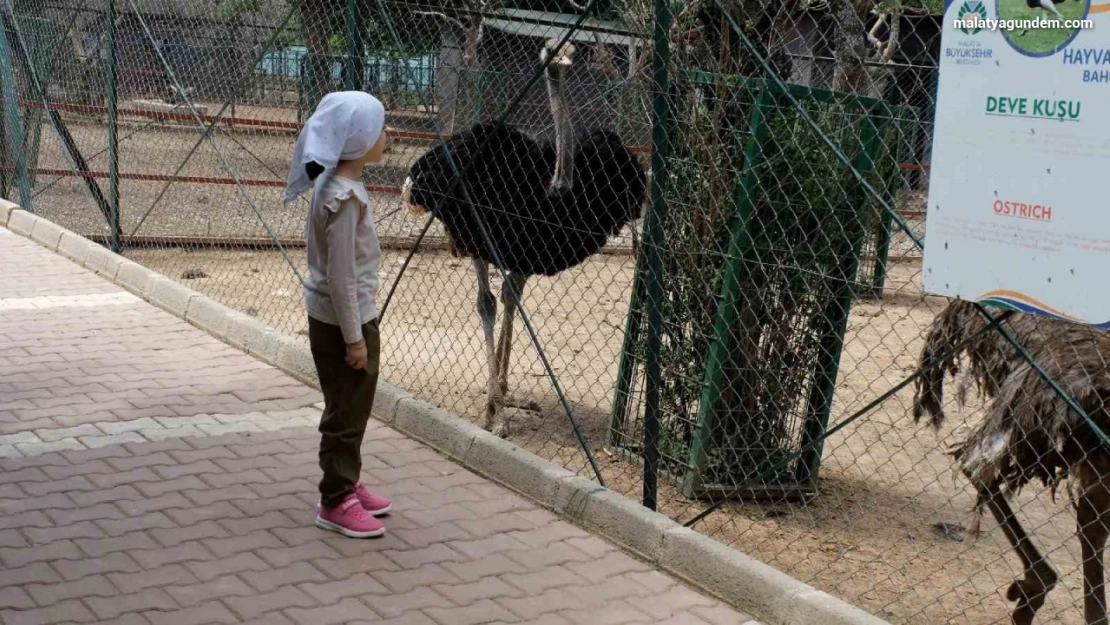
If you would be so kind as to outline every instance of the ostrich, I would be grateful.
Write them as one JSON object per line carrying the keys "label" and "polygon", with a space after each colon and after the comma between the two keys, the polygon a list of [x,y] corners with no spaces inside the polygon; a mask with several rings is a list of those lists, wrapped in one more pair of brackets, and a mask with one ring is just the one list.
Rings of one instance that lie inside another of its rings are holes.
{"label": "ostrich", "polygon": [[[1052,12],[1061,20],[1065,19],[1058,9],[1053,5],[1057,4],[1061,4],[1066,0],[1025,0],[1029,9],[1040,9],[1040,16],[1042,21],[1047,20],[1047,13]],[[1024,36],[1029,30],[1024,28],[1018,36]],[[1074,0],[1077,2],[1080,0]]]}
{"label": "ostrich", "polygon": [[[497,418],[502,407],[515,404],[506,400],[508,368],[515,310],[530,275],[552,276],[579,264],[600,250],[609,237],[640,216],[646,190],[646,176],[640,164],[615,133],[601,129],[576,138],[567,110],[564,81],[573,62],[574,46],[550,40],[541,49],[541,61],[551,60],[544,75],[555,128],[555,144],[540,143],[512,126],[497,122],[481,123],[445,141],[458,169],[466,173],[466,187],[498,255],[491,254],[459,184],[452,190],[454,174],[442,145],[429,151],[412,166],[402,191],[402,201],[413,214],[431,213],[441,221],[459,255],[471,257],[478,277],[477,309],[484,335],[489,376],[485,429],[507,437],[508,423]],[[489,264],[496,263],[508,274],[502,286],[503,321],[496,347],[493,334],[498,305],[489,285]],[[488,141],[481,155],[476,152]]]}
{"label": "ostrich", "polygon": [[[934,321],[921,354],[921,366],[938,366],[918,380],[914,401],[914,421],[926,416],[937,429],[943,422],[942,396],[945,373],[959,374],[961,356],[966,354],[970,367],[968,373],[989,400],[984,420],[952,451],[960,470],[978,490],[976,525],[984,507],[990,510],[1024,566],[1024,578],[1011,584],[1006,596],[1017,604],[1011,618],[1016,625],[1029,625],[1058,580],[1058,574],[1036,548],[1010,509],[1007,498],[1035,478],[1055,491],[1062,481],[1070,477],[1069,490],[1075,507],[1083,561],[1085,622],[1089,625],[1107,625],[1103,557],[1110,526],[1110,450],[1104,446],[1091,426],[1069,406],[999,332],[990,331],[977,337],[958,352],[937,363],[937,356],[984,327],[987,322],[972,303],[954,300]],[[1110,355],[1110,335],[1071,323],[1020,314],[1007,322],[1008,331],[1022,344],[1043,370],[1072,396],[1103,432],[1110,432],[1110,371],[1105,358]]]}

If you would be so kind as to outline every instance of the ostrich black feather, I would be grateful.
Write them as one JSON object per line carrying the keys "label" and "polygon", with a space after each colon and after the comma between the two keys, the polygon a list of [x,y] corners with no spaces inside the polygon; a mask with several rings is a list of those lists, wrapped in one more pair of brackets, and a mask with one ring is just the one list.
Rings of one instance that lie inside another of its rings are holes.
{"label": "ostrich black feather", "polygon": [[[444,226],[456,247],[466,255],[500,265],[502,269],[529,275],[553,275],[579,264],[602,248],[609,236],[617,234],[629,222],[640,217],[646,190],[646,176],[635,156],[624,145],[616,133],[597,130],[578,139],[573,157],[575,174],[572,185],[566,189],[550,189],[556,158],[554,145],[541,144],[515,128],[501,123],[482,123],[445,141],[465,179],[470,194],[500,258],[494,259],[473,218],[460,185],[451,185],[455,177],[442,144],[422,156],[410,170],[409,204],[429,210]],[[488,140],[488,144],[480,155],[477,150]]]}

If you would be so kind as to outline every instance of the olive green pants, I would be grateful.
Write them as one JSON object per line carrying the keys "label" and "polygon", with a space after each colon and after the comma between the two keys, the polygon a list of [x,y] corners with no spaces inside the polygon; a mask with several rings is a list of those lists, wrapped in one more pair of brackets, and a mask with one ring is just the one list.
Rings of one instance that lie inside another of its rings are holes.
{"label": "olive green pants", "polygon": [[309,336],[311,351],[326,404],[318,427],[322,437],[319,452],[319,464],[323,472],[319,487],[322,505],[329,508],[336,506],[352,491],[360,479],[361,465],[361,446],[373,403],[379,370],[380,340],[377,319],[363,325],[362,330],[367,349],[367,363],[364,370],[356,370],[345,361],[346,345],[340,327],[309,318]]}

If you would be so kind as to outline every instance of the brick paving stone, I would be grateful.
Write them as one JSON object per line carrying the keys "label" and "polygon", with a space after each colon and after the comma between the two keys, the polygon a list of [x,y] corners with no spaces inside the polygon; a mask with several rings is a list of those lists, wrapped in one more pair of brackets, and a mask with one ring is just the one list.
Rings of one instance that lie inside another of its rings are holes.
{"label": "brick paving stone", "polygon": [[131,593],[138,592],[147,588],[163,586],[171,584],[193,584],[196,580],[195,576],[181,565],[172,564],[153,570],[148,570],[137,573],[110,573],[107,578],[124,593]]}
{"label": "brick paving stone", "polygon": [[[0,351],[0,623],[52,624],[110,622],[119,625],[176,625],[192,623],[374,623],[378,625],[466,625],[471,624],[598,625],[661,621],[697,625],[745,625],[750,618],[692,590],[517,495],[470,472],[381,423],[371,421],[364,447],[364,480],[397,502],[397,512],[384,520],[391,531],[381,539],[358,541],[321,531],[313,525],[316,499],[319,393],[137,298],[133,303],[80,309],[0,310]],[[119,288],[24,239],[0,230],[0,257],[18,254],[21,280],[0,278],[0,298],[125,293]]]}
{"label": "brick paving stone", "polygon": [[242,579],[233,575],[229,575],[206,582],[187,585],[171,585],[164,588],[179,605],[187,607],[211,600],[219,599],[225,597],[237,596],[241,597],[255,594],[256,590],[247,585]]}
{"label": "brick paving stone", "polygon": [[348,622],[360,618],[375,617],[374,613],[364,604],[354,599],[348,598],[321,607],[306,609],[299,609],[295,608],[286,610],[285,614],[295,622],[301,625],[334,625]]}
{"label": "brick paving stone", "polygon": [[446,562],[443,566],[461,579],[468,582],[491,576],[523,573],[528,570],[521,564],[508,558],[503,554],[494,554],[476,559],[458,563]]}
{"label": "brick paving stone", "polygon": [[159,481],[163,479],[156,474],[148,467],[141,467],[129,471],[90,475],[89,478],[98,488],[105,489],[109,489],[120,485],[138,482],[148,482]]}
{"label": "brick paving stone", "polygon": [[208,581],[225,575],[248,571],[261,571],[270,570],[269,566],[256,555],[248,552],[210,562],[188,562],[184,565],[202,581]]}
{"label": "brick paving stone", "polygon": [[716,601],[684,586],[676,585],[663,593],[655,594],[637,600],[637,606],[644,611],[662,618],[668,618],[679,612],[687,610],[694,607],[703,606],[707,607],[715,605]]}
{"label": "brick paving stone", "polygon": [[145,530],[162,529],[173,529],[177,527],[163,512],[153,512],[144,515],[118,520],[102,520],[95,523],[110,536],[120,536]]}
{"label": "brick paving stone", "polygon": [[[5,514],[17,512],[25,512],[37,510],[72,509],[79,506],[66,493],[54,493],[45,496],[22,499],[0,499],[0,513]],[[86,493],[73,493],[78,496]]]}
{"label": "brick paving stone", "polygon": [[180,523],[173,514],[179,508],[190,508],[194,505],[179,493],[168,493],[161,496],[139,500],[127,500],[116,502],[116,506],[129,517],[143,516],[155,512],[161,512],[173,519],[176,526],[186,526],[187,524]]}
{"label": "brick paving stone", "polygon": [[338,558],[341,554],[323,541],[312,541],[296,547],[278,548],[261,548],[253,552],[272,566],[286,566],[295,562],[317,558]]}
{"label": "brick paving stone", "polygon": [[317,559],[311,562],[333,580],[342,580],[361,573],[396,571],[400,568],[390,560],[380,553],[372,552],[338,559]]}
{"label": "brick paving stone", "polygon": [[170,596],[160,589],[149,589],[143,592],[127,595],[117,595],[110,598],[95,597],[86,599],[85,602],[97,617],[104,619],[114,618],[129,612],[141,612],[149,610],[169,610],[177,607]]}
{"label": "brick paving stone", "polygon": [[233,519],[239,519],[245,516],[238,508],[228,502],[220,502],[207,506],[196,507],[181,495],[181,500],[186,503],[180,508],[166,510],[166,514],[176,522],[179,526],[186,527],[208,520],[215,520],[226,526]]}
{"label": "brick paving stone", "polygon": [[389,590],[376,581],[365,574],[357,574],[343,580],[323,583],[305,583],[298,586],[305,592],[313,597],[322,604],[328,604],[343,598],[371,594],[389,594]]}
{"label": "brick paving stone", "polygon": [[423,612],[415,611],[411,611],[395,618],[383,620],[366,620],[352,621],[347,625],[439,625]]}
{"label": "brick paving stone", "polygon": [[452,600],[456,605],[465,606],[484,599],[495,599],[503,597],[520,597],[525,596],[525,592],[508,584],[500,578],[494,577],[487,577],[475,582],[466,584],[434,586],[435,590]]}
{"label": "brick paving stone", "polygon": [[530,594],[521,598],[501,598],[496,601],[524,620],[536,619],[543,615],[560,611],[574,604],[574,596],[564,588],[550,590],[539,594]]}
{"label": "brick paving stone", "polygon": [[486,599],[465,607],[439,608],[431,608],[424,610],[433,620],[442,625],[478,625],[500,620],[512,619],[514,615],[505,608],[490,600]]}
{"label": "brick paving stone", "polygon": [[53,605],[40,608],[36,610],[19,611],[7,610],[0,611],[0,621],[6,625],[52,625],[69,621],[84,622],[95,620],[96,616],[78,600],[69,600]]}
{"label": "brick paving stone", "polygon": [[651,571],[650,567],[638,560],[621,552],[610,552],[600,556],[591,555],[590,559],[583,562],[573,562],[566,564],[566,568],[590,582],[599,583],[626,573]]}
{"label": "brick paving stone", "polygon": [[257,590],[266,592],[282,586],[298,584],[305,582],[322,582],[328,579],[325,574],[308,562],[297,562],[290,565],[269,571],[241,573],[240,577]]}
{"label": "brick paving stone", "polygon": [[498,553],[504,553],[516,551],[523,551],[528,549],[527,545],[507,534],[502,534],[479,540],[450,541],[449,546],[473,559],[479,558],[486,555]]}
{"label": "brick paving stone", "polygon": [[161,567],[168,564],[192,561],[204,561],[216,559],[214,555],[204,547],[200,541],[189,541],[170,548],[160,548],[148,550],[143,549],[131,551],[130,555],[145,568],[150,569]]}
{"label": "brick paving stone", "polygon": [[590,562],[593,558],[586,554],[578,551],[566,544],[557,543],[546,547],[536,548],[523,551],[508,551],[507,556],[520,562],[530,569],[535,570],[575,562]]}
{"label": "brick paving stone", "polygon": [[23,548],[6,548],[0,549],[0,561],[7,567],[19,567],[30,563],[62,559],[72,560],[82,557],[82,552],[74,541],[68,540],[61,540],[49,544]]}
{"label": "brick paving stone", "polygon": [[122,485],[115,488],[71,493],[70,497],[77,507],[86,508],[101,503],[118,501],[119,500],[139,500],[145,496],[132,485]]}
{"label": "brick paving stone", "polygon": [[6,529],[4,530],[0,530],[0,547],[24,547],[29,545],[29,543],[19,531],[15,529]]}
{"label": "brick paving stone", "polygon": [[43,511],[36,510],[27,512],[8,514],[0,516],[0,529],[4,529],[21,528],[25,530],[29,528],[37,528],[48,529],[54,524],[50,519]]}
{"label": "brick paving stone", "polygon": [[178,610],[146,612],[143,614],[152,625],[206,625],[220,623],[239,623],[238,619],[221,603],[214,601]]}
{"label": "brick paving stone", "polygon": [[[152,498],[161,496],[168,493],[182,493],[183,496],[187,496],[185,491],[194,491],[197,489],[206,489],[208,486],[196,476],[192,475],[186,476],[174,479],[164,479],[156,482],[142,483],[137,483],[133,486],[143,493],[141,494],[147,498]],[[191,505],[197,505],[195,501],[190,498]]]}
{"label": "brick paving stone", "polygon": [[455,607],[451,600],[429,587],[422,586],[405,592],[363,597],[362,600],[376,612],[385,617],[390,618],[398,617],[410,611],[441,607],[446,608]]}
{"label": "brick paving stone", "polygon": [[748,616],[722,604],[718,604],[713,606],[698,606],[690,609],[688,612],[702,619],[711,625],[745,625],[752,623],[752,619]]}
{"label": "brick paving stone", "polygon": [[438,564],[428,564],[416,569],[392,572],[383,572],[371,574],[374,578],[395,592],[404,592],[420,586],[429,586],[437,584],[454,584],[460,581],[457,577]]}
{"label": "brick paving stone", "polygon": [[[36,602],[28,593],[24,588],[14,587],[5,587],[0,590],[0,609],[7,609],[26,610],[36,607]],[[46,602],[39,601],[38,603],[42,604]]]}
{"label": "brick paving stone", "polygon": [[126,516],[117,506],[110,503],[101,503],[96,505],[80,507],[75,509],[49,510],[45,511],[55,525],[62,525],[84,521],[92,521],[104,519],[121,519]]}
{"label": "brick paving stone", "polygon": [[35,583],[56,583],[61,581],[61,577],[57,573],[50,565],[44,562],[37,562],[18,568],[6,567],[0,570],[0,588]]}
{"label": "brick paving stone", "polygon": [[76,581],[63,583],[42,585],[38,584],[32,584],[25,587],[38,605],[42,606],[54,604],[67,599],[79,599],[87,597],[98,596],[106,597],[117,595],[119,591],[104,575],[94,575]]}
{"label": "brick paving stone", "polygon": [[112,538],[94,539],[80,539],[75,542],[89,557],[97,557],[116,552],[144,549],[158,549],[157,543],[149,536],[143,533],[135,533]]}
{"label": "brick paving stone", "polygon": [[311,597],[295,587],[285,587],[266,593],[256,593],[250,596],[225,598],[223,601],[242,618],[254,618],[264,613],[299,607],[305,608],[316,606],[316,601]]}
{"label": "brick paving stone", "polygon": [[165,547],[172,547],[185,542],[226,537],[230,534],[224,527],[215,521],[209,520],[191,526],[180,528],[152,530],[148,532],[158,543]]}
{"label": "brick paving stone", "polygon": [[117,572],[135,572],[142,569],[127,553],[114,553],[103,557],[97,557],[80,560],[66,560],[56,561],[52,563],[55,568],[66,580],[73,580],[80,579],[93,574]]}
{"label": "brick paving stone", "polygon": [[403,569],[413,569],[429,563],[460,562],[468,559],[443,543],[420,549],[413,549],[402,551],[385,551],[385,555],[395,562]]}
{"label": "brick paving stone", "polygon": [[295,625],[293,621],[286,616],[279,612],[270,612],[255,619],[243,620],[240,621],[241,625]]}
{"label": "brick paving stone", "polygon": [[224,557],[246,551],[254,551],[264,548],[280,549],[286,546],[276,536],[264,531],[255,531],[244,536],[239,536],[223,538],[215,538],[203,540],[203,544],[214,554],[218,557]]}

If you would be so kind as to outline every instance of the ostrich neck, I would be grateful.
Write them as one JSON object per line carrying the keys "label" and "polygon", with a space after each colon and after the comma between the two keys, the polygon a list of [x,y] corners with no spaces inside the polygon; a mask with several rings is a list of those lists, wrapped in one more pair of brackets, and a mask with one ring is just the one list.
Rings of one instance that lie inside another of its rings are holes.
{"label": "ostrich neck", "polygon": [[564,188],[573,185],[573,129],[568,115],[563,78],[547,75],[547,85],[552,113],[555,125],[555,137],[556,159],[554,177],[552,181],[552,188]]}

